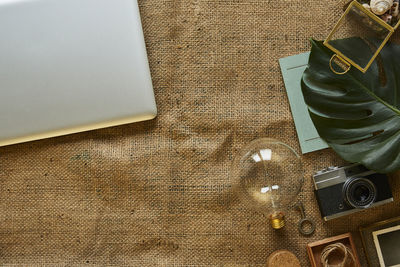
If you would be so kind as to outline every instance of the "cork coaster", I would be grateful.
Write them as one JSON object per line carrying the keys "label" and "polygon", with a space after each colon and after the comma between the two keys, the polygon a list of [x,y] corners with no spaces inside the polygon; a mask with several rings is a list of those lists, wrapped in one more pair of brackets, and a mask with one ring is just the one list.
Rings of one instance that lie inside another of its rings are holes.
{"label": "cork coaster", "polygon": [[301,267],[300,262],[296,256],[294,254],[289,251],[285,250],[279,250],[274,252],[268,257],[266,266],[269,267]]}

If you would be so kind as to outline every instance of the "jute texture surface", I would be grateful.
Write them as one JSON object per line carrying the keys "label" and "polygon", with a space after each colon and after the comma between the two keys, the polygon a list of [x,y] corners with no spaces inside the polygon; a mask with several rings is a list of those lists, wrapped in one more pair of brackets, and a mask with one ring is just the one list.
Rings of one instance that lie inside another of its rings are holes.
{"label": "jute texture surface", "polygon": [[303,266],[309,265],[305,247],[307,243],[337,234],[354,231],[360,257],[365,267],[365,257],[357,236],[358,227],[400,214],[400,178],[392,177],[391,181],[396,202],[326,223],[322,221],[312,189],[311,174],[327,166],[343,164],[342,160],[330,149],[303,155],[305,182],[300,198],[305,204],[306,213],[316,221],[316,233],[310,237],[302,237],[297,230],[298,212],[290,211],[285,231],[274,232],[267,223],[267,219],[263,214],[254,212],[237,200],[229,173],[232,158],[240,147],[259,137],[270,137],[278,139],[300,150],[278,62],[279,58],[310,50],[309,38],[324,39],[340,16],[345,1],[311,0],[228,0],[224,1],[188,0],[184,1],[140,0],[139,3],[159,114],[155,120],[0,148],[0,266],[264,266],[269,254],[278,249],[288,249],[298,256]]}

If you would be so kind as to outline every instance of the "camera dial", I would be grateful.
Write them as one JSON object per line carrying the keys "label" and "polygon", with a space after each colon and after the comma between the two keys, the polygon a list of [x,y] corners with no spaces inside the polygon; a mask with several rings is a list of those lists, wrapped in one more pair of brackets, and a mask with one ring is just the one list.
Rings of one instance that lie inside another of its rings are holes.
{"label": "camera dial", "polygon": [[355,208],[364,209],[369,207],[376,201],[377,191],[375,186],[370,180],[363,178],[354,177],[348,179],[343,186],[343,190],[344,198],[349,205]]}

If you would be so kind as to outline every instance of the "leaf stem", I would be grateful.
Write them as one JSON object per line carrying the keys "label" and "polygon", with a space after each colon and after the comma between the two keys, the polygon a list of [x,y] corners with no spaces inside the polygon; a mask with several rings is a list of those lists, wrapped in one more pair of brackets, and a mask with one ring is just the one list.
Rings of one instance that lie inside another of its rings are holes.
{"label": "leaf stem", "polygon": [[400,110],[399,110],[385,101],[379,97],[374,93],[371,91],[363,84],[356,79],[350,74],[348,74],[354,81],[362,87],[362,89],[379,102],[384,105],[390,109],[398,115],[400,115]]}

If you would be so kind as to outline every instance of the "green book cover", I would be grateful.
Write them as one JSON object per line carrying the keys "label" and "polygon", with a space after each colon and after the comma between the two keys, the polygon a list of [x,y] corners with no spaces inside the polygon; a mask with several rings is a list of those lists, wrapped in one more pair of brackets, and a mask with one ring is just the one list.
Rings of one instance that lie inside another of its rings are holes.
{"label": "green book cover", "polygon": [[325,141],[321,139],[309,115],[307,106],[305,104],[301,88],[301,77],[308,64],[309,52],[297,55],[279,59],[280,66],[288,97],[300,145],[303,154],[327,148],[329,147]]}

